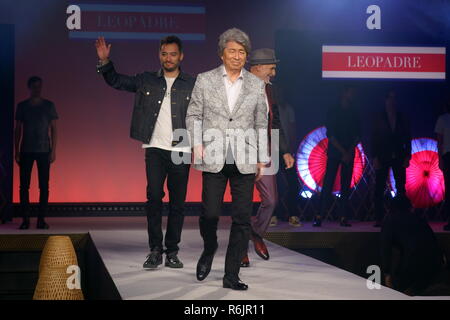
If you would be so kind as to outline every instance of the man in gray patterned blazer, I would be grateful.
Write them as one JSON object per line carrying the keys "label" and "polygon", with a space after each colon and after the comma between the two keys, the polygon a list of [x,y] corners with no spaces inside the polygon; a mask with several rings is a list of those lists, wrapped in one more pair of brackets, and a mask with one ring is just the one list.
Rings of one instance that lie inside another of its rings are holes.
{"label": "man in gray patterned blazer", "polygon": [[264,82],[243,68],[250,50],[250,41],[248,35],[239,29],[234,28],[226,31],[219,38],[219,55],[224,64],[217,68],[198,75],[187,112],[186,122],[194,152],[194,168],[203,172],[202,176],[203,186],[202,198],[203,208],[199,221],[201,235],[204,241],[204,249],[197,265],[197,280],[204,280],[209,274],[217,246],[217,228],[227,182],[230,181],[232,200],[232,223],[225,263],[225,273],[222,287],[237,290],[247,290],[248,286],[239,279],[240,263],[247,251],[251,228],[250,219],[252,213],[254,181],[260,178],[264,165],[268,161],[267,152],[267,130],[268,122],[264,91]]}

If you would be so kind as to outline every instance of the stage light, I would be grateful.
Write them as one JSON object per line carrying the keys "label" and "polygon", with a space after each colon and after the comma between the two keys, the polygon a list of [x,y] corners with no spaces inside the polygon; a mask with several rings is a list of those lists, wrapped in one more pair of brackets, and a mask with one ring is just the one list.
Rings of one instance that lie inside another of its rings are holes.
{"label": "stage light", "polygon": [[307,190],[303,190],[302,192],[301,190],[300,196],[306,199],[310,199],[313,195],[313,193],[311,191]]}

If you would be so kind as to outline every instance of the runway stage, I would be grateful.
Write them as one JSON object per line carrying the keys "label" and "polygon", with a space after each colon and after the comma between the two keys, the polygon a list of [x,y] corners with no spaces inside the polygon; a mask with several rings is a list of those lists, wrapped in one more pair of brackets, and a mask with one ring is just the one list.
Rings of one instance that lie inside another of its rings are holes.
{"label": "runway stage", "polygon": [[[157,270],[146,271],[141,267],[148,253],[146,226],[146,219],[142,217],[97,217],[95,218],[48,218],[51,229],[42,231],[34,229],[36,220],[32,218],[32,228],[26,231],[16,230],[21,219],[14,219],[13,223],[0,226],[0,236],[9,236],[41,234],[81,234],[89,233],[98,252],[122,299],[138,300],[142,299],[221,300],[256,300],[323,299],[366,299],[370,300],[385,299],[422,299],[422,297],[410,297],[385,287],[369,290],[366,285],[366,279],[308,256],[286,248],[270,241],[266,241],[270,254],[270,261],[264,261],[255,254],[250,242],[250,255],[251,268],[241,268],[240,276],[250,287],[245,293],[222,288],[222,282],[225,254],[229,231],[230,217],[221,217],[218,234],[219,240],[219,248],[214,261],[212,271],[206,280],[202,282],[196,281],[195,272],[197,260],[202,250],[202,243],[198,228],[198,217],[186,217],[179,256],[185,265],[183,269],[172,269],[162,266]],[[291,227],[285,223],[270,229],[267,238],[278,234],[297,233],[317,237],[331,232],[352,233],[351,228],[347,230],[329,222],[319,231],[308,226],[297,228]],[[359,223],[353,227],[353,231],[364,230],[377,232],[367,224]],[[450,297],[423,297],[427,299],[450,299]]]}

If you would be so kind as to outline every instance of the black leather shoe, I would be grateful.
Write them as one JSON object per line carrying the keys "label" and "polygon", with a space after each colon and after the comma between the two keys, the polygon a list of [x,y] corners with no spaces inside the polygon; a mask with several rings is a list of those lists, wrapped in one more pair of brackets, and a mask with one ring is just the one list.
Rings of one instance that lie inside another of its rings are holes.
{"label": "black leather shoe", "polygon": [[183,268],[184,265],[183,264],[179,259],[176,254],[168,254],[167,256],[166,254],[165,266],[172,268]]}
{"label": "black leather shoe", "polygon": [[46,223],[44,219],[38,219],[37,224],[37,229],[49,229],[49,225]]}
{"label": "black leather shoe", "polygon": [[248,289],[248,285],[244,283],[240,280],[234,281],[229,280],[228,278],[224,277],[223,280],[223,288],[229,288],[233,290],[238,290],[243,291]]}
{"label": "black leather shoe", "polygon": [[446,231],[450,231],[450,223],[449,223],[442,228]]}
{"label": "black leather shoe", "polygon": [[343,218],[342,220],[341,218],[340,225],[340,226],[347,227],[351,227],[351,224],[348,223],[347,219]]}
{"label": "black leather shoe", "polygon": [[160,265],[162,264],[162,254],[160,249],[153,249],[149,255],[147,255],[147,260],[144,262],[143,267],[143,268],[148,269],[155,269]]}
{"label": "black leather shoe", "polygon": [[316,216],[314,219],[313,223],[313,227],[321,227],[322,221],[321,217],[320,216]]}
{"label": "black leather shoe", "polygon": [[217,243],[215,249],[211,251],[209,250],[204,250],[198,262],[196,272],[196,276],[199,281],[202,281],[209,275],[214,257],[218,247]]}
{"label": "black leather shoe", "polygon": [[29,225],[30,223],[29,218],[24,218],[22,223],[19,228],[20,229],[22,230],[29,229]]}

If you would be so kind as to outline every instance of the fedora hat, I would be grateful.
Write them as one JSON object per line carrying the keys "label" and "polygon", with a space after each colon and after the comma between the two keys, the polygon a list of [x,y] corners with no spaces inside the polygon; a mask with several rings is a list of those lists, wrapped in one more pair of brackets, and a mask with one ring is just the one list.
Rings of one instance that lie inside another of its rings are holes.
{"label": "fedora hat", "polygon": [[249,60],[250,65],[269,64],[275,64],[279,62],[281,60],[276,59],[274,50],[269,48],[260,48],[262,49],[257,49],[252,51],[250,55]]}

